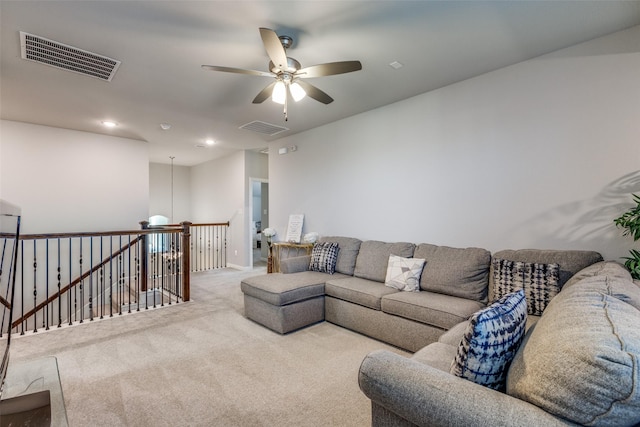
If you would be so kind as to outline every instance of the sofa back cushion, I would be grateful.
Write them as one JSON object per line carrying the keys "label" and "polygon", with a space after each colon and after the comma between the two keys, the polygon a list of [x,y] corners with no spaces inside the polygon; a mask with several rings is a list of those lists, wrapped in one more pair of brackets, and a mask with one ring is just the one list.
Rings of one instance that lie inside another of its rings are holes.
{"label": "sofa back cushion", "polygon": [[335,272],[336,272],[348,275],[353,275],[356,262],[360,246],[362,242],[358,239],[349,237],[331,236],[326,236],[319,239],[320,242],[338,242],[338,253],[335,268]]}
{"label": "sofa back cushion", "polygon": [[385,281],[390,254],[406,258],[412,257],[416,246],[412,243],[402,242],[394,243],[390,243],[378,241],[366,241],[361,244],[356,261],[354,276],[370,280],[381,282]]}
{"label": "sofa back cushion", "polygon": [[[494,253],[493,257],[499,259],[529,263],[548,264],[559,264],[559,274],[558,287],[561,289],[568,280],[576,273],[588,266],[603,260],[602,256],[598,252],[592,251],[569,250],[520,249],[522,250],[504,250]],[[494,295],[494,272],[492,265],[489,283],[489,297],[491,301],[495,300]]]}
{"label": "sofa back cushion", "polygon": [[637,301],[640,290],[631,280],[604,274],[587,277],[563,289],[551,302],[538,322],[527,334],[511,365],[507,380],[507,394],[529,402],[559,417],[584,425],[634,425],[640,422],[640,327],[640,311],[629,302]]}
{"label": "sofa back cushion", "polygon": [[601,261],[584,268],[571,277],[564,285],[564,287],[569,287],[576,283],[577,283],[586,278],[598,276],[606,276],[619,278],[628,281],[632,281],[632,277],[629,271],[621,264],[615,261]]}
{"label": "sofa back cushion", "polygon": [[424,258],[426,262],[420,281],[420,287],[424,290],[478,301],[483,303],[487,303],[487,292],[491,255],[489,251],[481,248],[456,248],[426,244],[420,244],[415,248],[414,257],[419,258]]}

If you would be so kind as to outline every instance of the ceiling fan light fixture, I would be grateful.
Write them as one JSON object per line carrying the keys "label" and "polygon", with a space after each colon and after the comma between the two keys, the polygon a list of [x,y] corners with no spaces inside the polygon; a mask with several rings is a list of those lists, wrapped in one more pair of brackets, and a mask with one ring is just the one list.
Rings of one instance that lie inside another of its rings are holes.
{"label": "ceiling fan light fixture", "polygon": [[296,82],[295,82],[290,85],[290,91],[293,98],[295,102],[297,102],[303,99],[306,95],[306,93],[304,89]]}
{"label": "ceiling fan light fixture", "polygon": [[274,87],[272,94],[272,101],[279,104],[284,104],[286,99],[286,87],[284,82],[280,81],[278,81]]}

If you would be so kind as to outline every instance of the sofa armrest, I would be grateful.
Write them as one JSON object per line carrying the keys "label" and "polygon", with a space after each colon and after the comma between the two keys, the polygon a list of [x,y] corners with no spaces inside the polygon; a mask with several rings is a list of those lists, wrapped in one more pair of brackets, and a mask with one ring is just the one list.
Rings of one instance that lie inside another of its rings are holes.
{"label": "sofa armrest", "polygon": [[307,271],[309,268],[311,258],[308,254],[304,256],[300,256],[287,258],[280,260],[280,271],[284,274],[296,273],[297,272]]}
{"label": "sofa armrest", "polygon": [[364,394],[377,404],[411,423],[421,426],[469,426],[473,425],[508,426],[539,425],[550,426],[576,425],[560,419],[529,403],[458,377],[416,361],[385,350],[378,350],[367,355],[361,365],[359,373],[359,385]]}

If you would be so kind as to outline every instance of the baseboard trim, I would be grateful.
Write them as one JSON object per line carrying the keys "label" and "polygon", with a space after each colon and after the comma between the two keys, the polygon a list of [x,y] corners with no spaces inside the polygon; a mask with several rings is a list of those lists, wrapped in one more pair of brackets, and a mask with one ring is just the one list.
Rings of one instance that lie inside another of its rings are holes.
{"label": "baseboard trim", "polygon": [[253,269],[253,267],[249,266],[242,266],[229,263],[227,263],[227,268],[230,268],[242,271],[249,271]]}

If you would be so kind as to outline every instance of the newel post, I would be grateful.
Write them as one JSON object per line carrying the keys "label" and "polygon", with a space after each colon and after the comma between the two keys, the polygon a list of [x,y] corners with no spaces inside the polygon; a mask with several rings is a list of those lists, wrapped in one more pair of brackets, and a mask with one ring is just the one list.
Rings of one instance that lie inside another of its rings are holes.
{"label": "newel post", "polygon": [[186,221],[181,223],[183,228],[182,237],[182,269],[183,291],[183,301],[190,301],[190,227],[193,223]]}
{"label": "newel post", "polygon": [[[146,292],[148,287],[148,252],[149,248],[148,243],[148,234],[145,233],[141,235],[141,241],[142,249],[140,252],[140,288],[142,292]],[[149,221],[141,221],[140,224],[142,230],[147,230],[149,227]]]}

